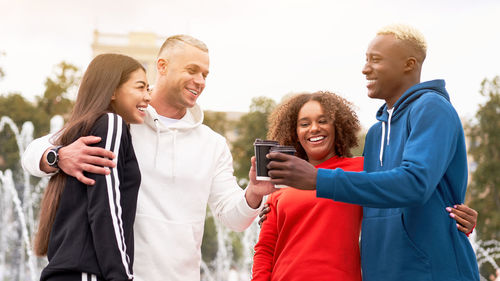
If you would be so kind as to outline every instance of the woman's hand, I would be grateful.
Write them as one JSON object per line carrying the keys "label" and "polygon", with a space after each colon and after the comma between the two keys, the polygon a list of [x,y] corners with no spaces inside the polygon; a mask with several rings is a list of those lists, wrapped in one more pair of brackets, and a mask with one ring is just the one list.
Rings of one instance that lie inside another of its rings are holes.
{"label": "woman's hand", "polygon": [[455,205],[452,207],[447,207],[446,209],[449,213],[450,217],[457,221],[457,228],[461,231],[468,235],[471,233],[476,225],[477,221],[478,212],[475,210],[463,204],[459,205]]}

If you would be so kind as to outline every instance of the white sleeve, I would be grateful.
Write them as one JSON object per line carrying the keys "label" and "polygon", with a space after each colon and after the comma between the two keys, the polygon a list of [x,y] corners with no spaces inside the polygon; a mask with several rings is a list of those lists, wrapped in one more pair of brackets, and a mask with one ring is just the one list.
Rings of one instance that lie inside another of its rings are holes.
{"label": "white sleeve", "polygon": [[261,205],[256,209],[251,208],[248,204],[245,197],[245,191],[239,187],[233,174],[233,160],[229,149],[225,141],[217,163],[217,164],[209,198],[209,204],[214,216],[218,218],[225,226],[235,231],[243,231],[251,224],[258,214],[265,201],[263,198]]}
{"label": "white sleeve", "polygon": [[40,169],[40,161],[43,156],[44,152],[53,145],[51,141],[53,134],[50,134],[43,137],[33,140],[28,146],[23,154],[21,163],[24,170],[25,170],[32,175],[38,177],[45,177],[54,175],[56,173],[46,173]]}

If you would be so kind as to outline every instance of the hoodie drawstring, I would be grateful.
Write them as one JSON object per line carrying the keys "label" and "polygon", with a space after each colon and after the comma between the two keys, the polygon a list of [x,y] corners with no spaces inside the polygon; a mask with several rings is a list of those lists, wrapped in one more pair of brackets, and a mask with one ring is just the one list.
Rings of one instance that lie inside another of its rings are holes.
{"label": "hoodie drawstring", "polygon": [[[154,158],[154,167],[158,169],[158,162],[160,150],[160,128],[159,119],[154,119],[154,121],[156,129],[156,150]],[[175,181],[175,173],[176,149],[175,150],[176,145],[177,131],[178,130],[174,129],[172,131],[171,129],[172,135],[172,156],[171,175],[172,181]]]}
{"label": "hoodie drawstring", "polygon": [[388,146],[390,141],[391,125],[392,113],[393,115],[394,108],[392,108],[388,110],[389,115],[388,120],[388,131],[387,142],[387,146]]}
{"label": "hoodie drawstring", "polygon": [[[385,127],[385,122],[382,122],[382,127],[381,144],[379,158],[380,162],[380,166],[383,166],[383,159],[384,147]],[[388,121],[388,126],[387,143],[386,145],[388,146],[390,142],[391,122],[392,116],[394,109],[395,108],[392,108],[387,110],[389,114]]]}
{"label": "hoodie drawstring", "polygon": [[159,121],[156,117],[154,120],[154,121],[156,129],[156,145],[154,161],[154,167],[157,168],[157,161],[159,152],[160,134],[160,126]]}
{"label": "hoodie drawstring", "polygon": [[381,143],[380,150],[379,158],[380,162],[380,166],[383,166],[383,160],[382,162],[384,148],[384,144],[385,130],[385,122],[382,122],[382,129],[381,140],[380,145]]}
{"label": "hoodie drawstring", "polygon": [[176,140],[177,130],[173,130],[173,141],[172,162],[172,166],[171,164],[172,170],[172,181],[175,182],[175,174],[176,154]]}

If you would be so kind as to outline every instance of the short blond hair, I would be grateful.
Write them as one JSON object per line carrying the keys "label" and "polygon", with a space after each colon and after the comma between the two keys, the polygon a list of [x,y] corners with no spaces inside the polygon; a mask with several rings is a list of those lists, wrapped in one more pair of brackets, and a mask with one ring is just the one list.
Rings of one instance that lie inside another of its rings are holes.
{"label": "short blond hair", "polygon": [[176,35],[168,37],[164,42],[161,47],[159,51],[158,56],[160,56],[165,49],[169,50],[175,47],[181,46],[182,44],[186,44],[197,48],[203,51],[208,53],[208,49],[205,43],[200,40],[189,35],[181,34],[177,35]]}
{"label": "short blond hair", "polygon": [[409,25],[403,24],[390,24],[378,30],[377,35],[393,35],[396,39],[400,40],[405,43],[413,49],[417,53],[419,59],[423,62],[426,56],[427,44],[425,38],[421,32],[415,28]]}

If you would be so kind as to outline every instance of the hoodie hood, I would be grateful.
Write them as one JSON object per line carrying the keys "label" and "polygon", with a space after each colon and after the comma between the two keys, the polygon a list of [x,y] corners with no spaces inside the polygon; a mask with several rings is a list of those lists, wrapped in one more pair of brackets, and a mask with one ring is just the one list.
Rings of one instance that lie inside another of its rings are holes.
{"label": "hoodie hood", "polygon": [[[449,95],[445,88],[445,81],[440,79],[420,83],[413,86],[408,89],[396,102],[393,107],[394,109],[391,119],[396,121],[401,115],[400,113],[410,104],[417,99],[422,95],[428,92],[436,93],[442,96],[449,101]],[[387,104],[385,104],[378,109],[376,116],[377,120],[384,122],[387,122],[389,118],[389,114],[387,111]]]}
{"label": "hoodie hood", "polygon": [[144,121],[147,126],[149,126],[160,133],[175,130],[183,131],[193,129],[201,125],[203,121],[204,117],[203,112],[198,104],[195,104],[192,108],[188,108],[185,115],[180,119],[180,121],[167,127],[167,126],[160,122],[158,117],[159,115],[155,109],[150,104],[147,109],[147,113]]}
{"label": "hoodie hood", "polygon": [[175,182],[176,170],[175,164],[178,157],[175,152],[176,152],[177,138],[179,133],[182,133],[190,130],[194,130],[202,124],[204,116],[203,112],[197,103],[192,108],[188,108],[185,115],[177,122],[168,126],[159,120],[159,115],[153,107],[149,105],[146,111],[147,113],[144,121],[145,125],[151,127],[156,133],[156,139],[154,163],[154,167],[158,167],[158,161],[160,158],[160,139],[162,134],[171,134],[171,145],[173,148],[174,153],[171,154],[172,168],[170,172],[172,178]]}
{"label": "hoodie hood", "polygon": [[[417,84],[409,88],[397,101],[391,109],[388,109],[387,104],[385,104],[377,110],[376,119],[382,122],[381,126],[382,130],[381,136],[379,160],[380,160],[380,165],[383,166],[383,162],[384,146],[388,146],[390,142],[391,122],[398,119],[403,115],[403,111],[414,101],[424,94],[431,92],[443,96],[448,102],[450,101],[449,96],[445,88],[445,80],[433,80]],[[386,135],[386,122],[387,124],[387,138]]]}

